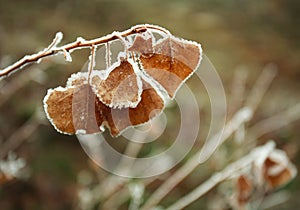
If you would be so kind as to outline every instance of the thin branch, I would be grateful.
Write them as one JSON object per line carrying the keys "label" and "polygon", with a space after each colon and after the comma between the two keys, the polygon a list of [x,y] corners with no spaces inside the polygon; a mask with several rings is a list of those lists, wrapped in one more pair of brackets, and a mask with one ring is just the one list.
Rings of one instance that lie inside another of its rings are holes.
{"label": "thin branch", "polygon": [[123,45],[125,53],[126,59],[127,61],[128,57],[128,48],[127,43],[125,39],[120,33],[121,32],[113,32],[113,35],[117,36]]}
{"label": "thin branch", "polygon": [[256,139],[267,133],[274,131],[291,123],[295,121],[300,119],[300,103],[297,104],[291,107],[286,110],[276,114],[272,116],[257,123],[251,127],[249,128],[248,132],[251,139]]}
{"label": "thin branch", "polygon": [[[109,198],[105,200],[102,206],[101,205],[101,209],[106,210],[114,209],[118,209],[118,207],[127,201],[130,197],[130,195],[128,191],[128,188],[123,188]],[[154,181],[156,180],[156,177],[149,177],[151,178],[144,179],[142,180],[145,187],[146,187]]]}
{"label": "thin branch", "polygon": [[256,110],[264,95],[277,73],[277,67],[273,64],[269,64],[265,66],[265,67],[258,79],[257,79],[250,92],[245,103],[245,105],[249,107],[253,110]]}
{"label": "thin branch", "polygon": [[[180,168],[172,175],[154,192],[141,209],[142,210],[147,210],[158,204],[173,188],[192,172],[197,166],[201,164],[199,160],[200,155],[203,151],[201,150],[195,154]],[[225,125],[224,132],[221,138],[220,143],[221,144],[231,136],[239,127],[250,119],[252,115],[252,112],[247,108],[243,108],[237,112],[229,122]],[[219,137],[220,134],[215,135]],[[215,139],[215,136],[211,137]]]}
{"label": "thin branch", "polygon": [[131,200],[129,205],[128,210],[138,210],[141,203],[142,202],[145,188],[145,185],[142,183],[130,183],[128,186],[131,196]]}
{"label": "thin branch", "polygon": [[57,46],[61,41],[63,37],[63,33],[61,32],[57,32],[55,37],[52,42],[44,51],[48,51]]}
{"label": "thin branch", "polygon": [[94,45],[92,45],[91,49],[91,53],[89,59],[90,59],[88,69],[88,83],[90,83],[90,77],[95,65],[95,59],[96,51],[97,47]]}
{"label": "thin branch", "polygon": [[[68,53],[80,49],[84,48],[88,48],[94,45],[95,46],[103,44],[120,38],[113,33],[106,36],[90,40],[86,40],[79,38],[74,42],[64,45],[60,47],[56,47],[57,41],[59,41],[60,36],[57,35],[58,38],[55,38],[53,42],[46,49],[35,54],[25,56],[21,59],[13,64],[1,70],[0,71],[0,80],[14,73],[19,69],[23,68],[27,65],[42,60],[43,58],[55,55],[66,52]],[[162,32],[166,34],[170,34],[171,33],[167,30],[158,26],[143,24],[145,25],[137,25],[129,29],[122,32],[117,32],[121,37],[125,37],[130,35],[142,33],[148,30],[153,30],[157,32]]]}
{"label": "thin branch", "polygon": [[230,116],[242,106],[242,103],[245,98],[246,82],[247,82],[248,72],[242,67],[238,67],[235,71],[232,83],[231,92],[231,103],[229,113]]}
{"label": "thin branch", "polygon": [[35,132],[38,127],[40,123],[38,119],[37,121],[36,114],[35,112],[30,118],[3,143],[3,145],[1,145],[0,154],[0,159],[3,159],[9,152],[14,150],[18,148],[25,140],[27,140],[30,135]]}
{"label": "thin branch", "polygon": [[118,206],[120,206],[127,201],[130,197],[129,191],[127,187],[126,189],[125,187],[121,189],[116,193],[109,198],[104,201],[105,202],[100,204],[102,205],[98,207],[100,208],[98,209],[105,210],[117,209]]}
{"label": "thin branch", "polygon": [[[269,68],[265,68],[256,82],[250,93],[250,98],[247,99],[245,107],[244,107],[237,111],[230,121],[226,123],[225,127],[220,139],[216,137],[220,136],[219,132],[207,141],[210,142],[219,141],[218,144],[212,143],[210,144],[214,145],[218,145],[215,149],[226,141],[234,132],[238,130],[240,126],[251,120],[253,115],[262,99],[263,96],[268,88],[276,73],[271,66],[266,66]],[[155,191],[141,208],[141,210],[148,210],[152,208],[156,205],[179,183],[186,177],[199,165],[204,162],[198,158],[203,156],[202,149],[194,155],[180,168],[171,176]]]}
{"label": "thin branch", "polygon": [[176,202],[166,209],[167,210],[178,210],[183,209],[190,204],[208,192],[216,186],[216,185],[229,178],[234,174],[239,171],[246,167],[247,167],[255,161],[256,161],[259,156],[269,154],[273,149],[274,151],[275,146],[274,142],[271,141],[266,144],[262,146],[255,148],[251,153],[235,162],[227,166],[223,171],[216,173],[203,183],[185,196],[181,198]]}
{"label": "thin branch", "polygon": [[266,197],[263,202],[260,206],[260,209],[271,209],[275,208],[275,207],[280,205],[289,201],[291,197],[291,194],[287,191],[289,190],[287,190],[280,192],[276,192],[275,194],[271,194]]}
{"label": "thin branch", "polygon": [[[101,200],[106,200],[123,187],[130,179],[128,178],[117,176],[113,174],[109,176],[93,189],[92,190],[94,196],[93,201],[93,203],[97,203]],[[130,141],[129,141],[127,145],[126,149],[124,153],[124,157],[125,157],[129,156],[133,158],[137,156],[142,148],[143,144]],[[116,166],[116,170],[114,170],[118,173],[123,172],[127,172],[124,170],[130,170],[134,162],[132,159],[128,160],[123,158],[124,159],[121,159],[118,166]],[[138,138],[144,140],[147,138],[147,134],[143,133],[136,132],[135,131],[133,135],[142,135]]]}
{"label": "thin branch", "polygon": [[110,44],[108,41],[106,44],[105,42],[106,50],[106,58],[105,56],[106,64],[106,68],[108,69],[111,65],[111,57]]}
{"label": "thin branch", "polygon": [[[1,106],[15,93],[22,88],[30,81],[34,79],[34,75],[38,75],[41,70],[40,68],[32,68],[31,71],[26,72],[22,72],[16,79],[12,80],[11,80],[2,86],[1,85],[0,92],[0,106]],[[43,68],[44,70],[44,67]]]}

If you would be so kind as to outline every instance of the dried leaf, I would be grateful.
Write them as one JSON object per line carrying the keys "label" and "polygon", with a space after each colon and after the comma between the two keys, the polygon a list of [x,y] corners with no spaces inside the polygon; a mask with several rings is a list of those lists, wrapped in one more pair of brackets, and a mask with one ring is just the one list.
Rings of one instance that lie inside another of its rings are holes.
{"label": "dried leaf", "polygon": [[98,100],[98,99],[92,90],[90,85],[86,84],[85,84],[75,88],[75,90],[73,94],[72,109],[74,127],[76,131],[77,134],[83,134],[87,133],[88,134],[97,133],[99,132],[99,128],[104,120],[103,116],[101,113],[101,106]]}
{"label": "dried leaf", "polygon": [[75,130],[73,125],[72,108],[72,104],[73,98],[74,88],[66,88],[58,87],[53,90],[51,89],[48,90],[47,94],[44,99],[44,108],[48,118],[52,124],[56,129],[58,131],[65,134],[74,134]]}
{"label": "dried leaf", "polygon": [[128,51],[133,51],[140,54],[149,54],[154,53],[153,44],[153,40],[151,36],[136,35],[136,36],[132,45],[129,49],[128,47]]}
{"label": "dried leaf", "polygon": [[106,107],[106,112],[102,112],[105,116],[107,122],[106,126],[109,126],[110,130],[112,136],[117,136],[123,131],[127,128],[133,126],[143,124],[147,122],[153,118],[161,113],[164,107],[164,102],[155,89],[147,82],[143,81],[143,91],[141,96],[141,100],[137,107],[133,108],[112,109],[108,111]]}
{"label": "dried leaf", "polygon": [[49,90],[44,100],[45,110],[50,121],[59,132],[66,134],[90,134],[102,132],[104,130],[100,130],[100,126],[104,125],[109,128],[112,136],[117,136],[128,127],[145,123],[162,112],[164,105],[163,99],[158,95],[156,91],[151,85],[144,81],[143,82],[143,90],[139,104],[134,108],[111,108],[102,103],[96,96],[91,87],[84,79],[84,74],[78,74],[72,77],[75,80],[69,79],[68,83],[71,85],[66,88],[59,87],[53,90]]}
{"label": "dried leaf", "polygon": [[57,130],[62,133],[67,134],[76,134],[74,133],[87,134],[95,133],[99,132],[99,127],[103,120],[97,105],[96,100],[96,96],[93,92],[88,84],[84,84],[80,85],[67,88],[63,88],[59,87],[49,91],[44,100],[45,110],[50,121]]}
{"label": "dried leaf", "polygon": [[91,79],[91,84],[100,101],[106,105],[112,108],[132,107],[136,107],[140,100],[141,92],[141,82],[139,77],[135,73],[133,65],[127,60],[122,60],[118,66],[114,67],[109,73],[108,77],[104,79],[95,71]]}
{"label": "dried leaf", "polygon": [[264,177],[269,186],[273,189],[275,189],[282,186],[286,184],[294,178],[296,173],[294,168],[290,163],[287,165],[282,162],[280,162],[277,160],[272,158],[272,156],[270,156],[265,160],[264,165]]}
{"label": "dried leaf", "polygon": [[[160,41],[154,44],[155,39],[151,31],[144,32],[146,33],[136,35],[134,40],[126,52],[120,52],[118,59],[120,60],[111,66],[107,70],[97,71],[91,66],[92,73],[80,72],[71,76],[68,81],[66,88],[59,87],[49,91],[44,100],[45,110],[49,119],[58,131],[65,133],[72,134],[76,133],[87,134],[102,132],[99,127],[105,126],[109,128],[112,136],[117,136],[128,127],[141,124],[147,122],[162,111],[164,107],[164,102],[160,94],[152,85],[157,86],[158,83],[168,94],[171,98],[175,97],[176,92],[183,83],[187,79],[196,71],[201,59],[201,46],[197,43],[176,38],[167,33]],[[139,58],[137,63],[134,59],[137,57],[129,57],[128,52],[134,53]],[[106,55],[108,60],[110,53],[108,46]]]}
{"label": "dried leaf", "polygon": [[169,37],[164,39],[158,43],[154,46],[154,53],[144,54],[140,55],[140,60],[143,68],[145,72],[162,86],[167,92],[170,97],[174,99],[176,92],[183,83],[195,72],[197,68],[200,63],[202,54],[201,50],[201,46],[197,43],[184,40],[173,37]]}

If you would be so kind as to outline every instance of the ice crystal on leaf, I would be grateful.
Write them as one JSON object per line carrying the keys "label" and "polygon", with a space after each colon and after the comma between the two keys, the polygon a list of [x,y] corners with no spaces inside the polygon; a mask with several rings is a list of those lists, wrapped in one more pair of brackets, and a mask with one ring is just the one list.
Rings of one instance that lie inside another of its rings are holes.
{"label": "ice crystal on leaf", "polygon": [[[79,72],[72,75],[68,80],[65,88],[60,87],[49,90],[44,100],[44,107],[47,115],[50,121],[59,132],[69,134],[89,134],[103,132],[101,128],[108,127],[112,136],[117,136],[124,130],[129,127],[145,123],[163,111],[165,105],[163,95],[167,95],[172,100],[175,96],[177,91],[180,87],[196,70],[200,63],[202,55],[201,47],[198,43],[177,38],[171,35],[167,30],[157,26],[148,25],[140,26],[140,32],[135,29],[136,34],[132,35],[125,35],[119,32],[115,32],[110,36],[108,35],[103,38],[115,37],[123,43],[124,47],[124,51],[119,52],[118,60],[111,65],[109,42],[112,38],[105,43],[106,49],[106,70],[95,70],[95,50],[97,46],[93,45],[91,49],[92,53],[89,59],[90,63],[88,72]],[[155,39],[154,32],[164,37],[158,40]]]}

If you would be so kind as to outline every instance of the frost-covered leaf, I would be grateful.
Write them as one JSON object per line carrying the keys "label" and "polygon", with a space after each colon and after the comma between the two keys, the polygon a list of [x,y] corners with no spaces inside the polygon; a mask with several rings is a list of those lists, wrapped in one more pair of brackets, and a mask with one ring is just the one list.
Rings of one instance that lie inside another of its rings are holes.
{"label": "frost-covered leaf", "polygon": [[131,108],[111,109],[109,113],[108,111],[104,112],[112,136],[117,136],[128,127],[143,124],[147,122],[153,118],[161,113],[164,108],[164,101],[157,92],[150,84],[143,80],[143,91],[141,96],[141,100],[136,108]]}
{"label": "frost-covered leaf", "polygon": [[93,91],[91,87],[87,82],[85,73],[77,73],[70,77],[67,88],[60,87],[49,90],[44,100],[44,106],[47,116],[54,127],[60,132],[66,134],[90,134],[104,132],[100,129],[103,125],[109,129],[112,136],[117,136],[124,130],[129,127],[145,123],[163,111],[164,105],[163,100],[151,85],[144,81],[143,82],[143,90],[141,96],[141,100],[135,108],[111,108],[101,102]]}
{"label": "frost-covered leaf", "polygon": [[136,36],[133,43],[128,50],[128,51],[132,51],[141,54],[150,54],[154,52],[153,45],[153,40],[152,36],[140,35],[136,35]]}
{"label": "frost-covered leaf", "polygon": [[164,88],[167,92],[170,97],[174,99],[176,92],[179,88],[196,70],[200,63],[202,54],[201,48],[200,44],[193,42],[173,37],[169,37],[164,39],[157,43],[154,47],[154,53],[142,54],[140,57],[140,61],[145,72]]}
{"label": "frost-covered leaf", "polygon": [[91,80],[91,84],[95,93],[96,93],[100,101],[111,108],[136,107],[139,102],[141,98],[142,86],[140,78],[136,74],[134,68],[136,68],[133,63],[126,60],[121,60],[117,65],[113,65],[111,68],[107,70],[108,74],[107,78],[103,78],[103,71],[97,72],[99,71],[94,71]]}
{"label": "frost-covered leaf", "polygon": [[45,110],[50,121],[57,130],[62,133],[69,134],[73,134],[78,133],[85,134],[95,133],[99,132],[99,127],[103,120],[102,118],[96,102],[96,96],[93,92],[88,84],[84,84],[80,85],[66,88],[59,87],[49,91],[44,100]]}
{"label": "frost-covered leaf", "polygon": [[270,188],[274,189],[282,186],[286,184],[290,181],[296,176],[297,172],[296,168],[295,167],[290,161],[285,152],[281,150],[275,150],[270,153],[270,155],[265,159],[264,164],[262,169],[263,173],[263,176]]}
{"label": "frost-covered leaf", "polygon": [[88,77],[88,73],[86,72],[78,72],[73,74],[68,78],[67,82],[66,87],[77,86],[84,84],[87,84],[88,83],[87,79]]}
{"label": "frost-covered leaf", "polygon": [[[164,89],[168,94],[170,98],[174,98],[177,90],[195,71],[200,63],[201,59],[201,46],[197,43],[173,37],[168,31],[160,27],[144,25],[152,28],[140,34],[133,35],[126,39],[118,33],[113,33],[116,37],[120,38],[125,47],[125,51],[119,52],[117,61],[110,66],[110,43],[106,44],[106,63],[107,69],[99,71],[94,69],[96,48],[92,47],[92,52],[90,58],[89,72],[80,72],[72,75],[69,79],[65,88],[59,87],[49,91],[44,100],[45,110],[49,119],[59,132],[71,134],[88,134],[102,132],[103,125],[110,129],[112,136],[117,136],[128,127],[145,123],[162,111],[164,107],[164,102],[159,89]],[[154,31],[163,37],[157,41],[153,33]],[[134,40],[130,39],[134,36]]]}
{"label": "frost-covered leaf", "polygon": [[74,90],[74,88],[65,88],[59,87],[57,88],[48,90],[47,94],[44,99],[44,108],[48,118],[51,123],[56,129],[58,131],[65,134],[74,134],[75,130],[73,125],[72,110],[72,101]]}

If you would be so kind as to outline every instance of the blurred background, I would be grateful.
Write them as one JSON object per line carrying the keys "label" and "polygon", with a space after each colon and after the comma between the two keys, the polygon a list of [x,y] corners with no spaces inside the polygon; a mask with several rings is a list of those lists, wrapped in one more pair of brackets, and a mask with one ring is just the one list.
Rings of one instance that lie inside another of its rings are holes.
{"label": "blurred background", "polygon": [[[238,70],[248,73],[246,89],[250,89],[266,64],[273,63],[278,67],[278,73],[250,124],[287,109],[300,102],[300,38],[300,3],[296,0],[249,1],[241,0],[163,0],[140,1],[128,0],[92,0],[88,1],[72,0],[59,1],[55,0],[16,0],[12,1],[0,0],[0,67],[4,68],[27,54],[31,54],[43,49],[50,43],[56,32],[61,31],[64,35],[62,45],[73,41],[78,37],[89,39],[100,37],[116,30],[122,31],[134,25],[143,23],[156,24],[166,28],[176,36],[202,43],[204,52],[215,66],[223,82],[227,96],[229,110],[231,106],[230,94],[234,76]],[[68,136],[57,133],[45,118],[42,108],[42,100],[48,88],[63,86],[70,74],[81,70],[88,57],[89,50],[81,50],[73,53],[73,63],[67,63],[60,57],[48,58],[39,64],[32,65],[8,78],[0,82],[0,158],[7,158],[8,151],[13,150],[17,157],[25,161],[26,165],[18,178],[0,181],[0,209],[76,209],[78,199],[79,177],[87,175],[91,180],[91,185],[108,174],[96,167],[84,152],[75,136]],[[296,121],[288,125],[264,135],[256,143],[260,144],[271,138],[275,140],[279,148],[283,149],[299,170],[300,156],[299,150],[300,128],[300,121]],[[221,166],[211,162],[203,176],[201,167],[171,193],[163,203],[167,204],[188,192]],[[288,201],[271,209],[296,209],[300,204],[300,179],[297,178],[284,188],[293,195]],[[187,209],[205,209],[216,198],[213,191],[197,201]],[[209,122],[209,102],[206,98],[202,104],[203,120]],[[243,148],[230,143],[222,149],[229,153]],[[149,195],[160,184],[154,182],[147,191]],[[119,209],[127,209],[126,202]]]}

